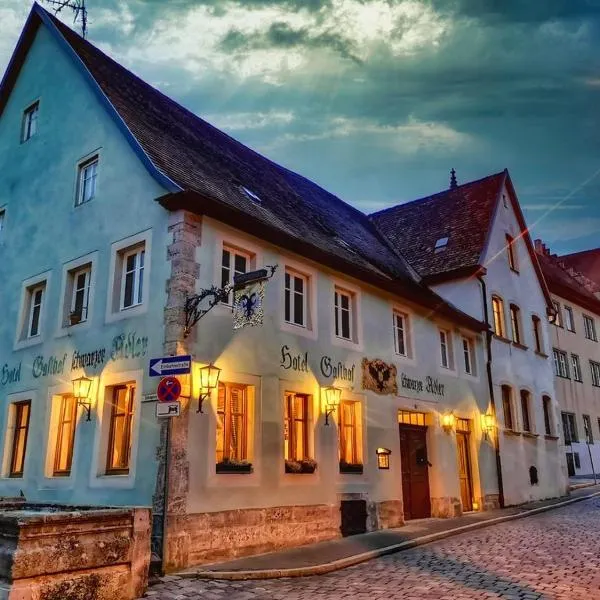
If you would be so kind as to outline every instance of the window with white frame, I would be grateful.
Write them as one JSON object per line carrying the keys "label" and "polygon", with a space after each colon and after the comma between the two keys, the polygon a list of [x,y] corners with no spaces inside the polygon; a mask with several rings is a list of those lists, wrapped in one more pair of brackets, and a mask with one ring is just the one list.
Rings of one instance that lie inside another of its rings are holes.
{"label": "window with white frame", "polygon": [[286,268],[285,275],[284,300],[284,317],[286,322],[301,327],[307,327],[308,323],[308,278],[297,272]]}
{"label": "window with white frame", "polygon": [[122,256],[121,290],[120,297],[120,309],[124,310],[139,305],[143,302],[144,271],[145,255],[145,247],[142,245],[123,251]]}
{"label": "window with white frame", "polygon": [[553,352],[554,361],[555,373],[558,377],[565,378],[569,378],[569,370],[567,358],[567,353],[558,349],[554,349]]}
{"label": "window with white frame", "polygon": [[97,155],[92,158],[80,164],[78,170],[78,177],[77,196],[75,205],[78,206],[83,204],[91,200],[96,196],[97,178],[98,172],[99,158]]}
{"label": "window with white frame", "polygon": [[590,415],[583,414],[582,418],[584,426],[584,433],[586,440],[588,444],[594,444],[593,434]]}
{"label": "window with white frame", "polygon": [[578,443],[578,435],[577,431],[575,413],[563,412],[561,414],[562,420],[564,440],[566,445],[571,445],[573,442]]}
{"label": "window with white frame", "polygon": [[476,375],[475,364],[475,360],[474,343],[472,339],[467,337],[463,337],[462,340],[463,355],[464,361],[464,368],[466,373],[472,375]]}
{"label": "window with white frame", "polygon": [[335,336],[341,339],[354,341],[354,293],[343,289],[336,286],[334,293],[334,309],[335,331]]}
{"label": "window with white frame", "polygon": [[579,356],[575,354],[571,354],[571,361],[573,376],[574,381],[582,382],[582,376],[580,364]]}
{"label": "window with white frame", "polygon": [[21,142],[26,142],[37,133],[39,110],[39,102],[35,102],[24,111],[23,115],[21,137]]}
{"label": "window with white frame", "polygon": [[449,332],[445,330],[439,329],[440,353],[440,362],[441,366],[448,369],[452,368],[451,336]]}
{"label": "window with white frame", "polygon": [[[222,250],[221,273],[221,286],[233,285],[235,276],[249,272],[251,267],[251,256],[248,252],[228,246],[224,245]],[[231,304],[232,300],[232,294],[229,294],[226,304]]]}
{"label": "window with white frame", "polygon": [[584,315],[583,317],[584,325],[584,329],[585,337],[590,340],[594,341],[598,341],[597,338],[595,323],[594,319],[588,316]]}
{"label": "window with white frame", "polygon": [[573,310],[572,308],[568,306],[564,306],[565,323],[566,325],[567,330],[572,331],[570,332],[575,332],[575,327]]}
{"label": "window with white frame", "polygon": [[561,306],[559,302],[555,301],[552,302],[555,312],[555,317],[553,323],[554,325],[559,327],[563,327],[563,323]]}
{"label": "window with white frame", "polygon": [[521,332],[520,315],[520,311],[519,307],[514,304],[511,304],[510,307],[511,329],[512,333],[512,340],[515,344],[522,345]]}
{"label": "window with white frame", "polygon": [[78,323],[87,321],[88,317],[89,300],[91,273],[91,264],[69,272],[69,284],[71,288],[71,299],[69,320],[69,324],[73,325]]}
{"label": "window with white frame", "polygon": [[596,387],[600,387],[600,363],[590,360],[590,365],[592,380],[592,385]]}
{"label": "window with white frame", "polygon": [[494,295],[492,298],[492,306],[494,329],[494,333],[498,336],[504,338],[505,336],[505,327],[504,304],[503,300],[498,296]]}
{"label": "window with white frame", "polygon": [[394,309],[393,316],[394,346],[396,354],[403,356],[410,356],[409,343],[409,319],[408,315]]}
{"label": "window with white frame", "polygon": [[27,289],[27,296],[26,300],[27,306],[26,332],[24,337],[31,338],[38,336],[41,332],[42,320],[42,311],[46,285],[44,281]]}

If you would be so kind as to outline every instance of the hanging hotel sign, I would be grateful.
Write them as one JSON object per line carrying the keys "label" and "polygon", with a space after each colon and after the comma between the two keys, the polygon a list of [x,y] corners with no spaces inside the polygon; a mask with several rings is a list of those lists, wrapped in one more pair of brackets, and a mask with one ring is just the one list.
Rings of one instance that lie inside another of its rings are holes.
{"label": "hanging hotel sign", "polygon": [[363,357],[362,364],[362,386],[364,390],[369,390],[382,395],[398,395],[397,374],[397,369],[395,365],[386,363],[380,359],[369,360]]}
{"label": "hanging hotel sign", "polygon": [[439,380],[430,376],[426,376],[424,379],[420,378],[412,378],[402,373],[400,377],[401,387],[404,389],[419,393],[425,392],[437,396],[445,396],[445,385],[439,382]]}
{"label": "hanging hotel sign", "polygon": [[262,325],[264,316],[264,310],[263,306],[264,300],[265,280],[250,283],[242,288],[234,291],[233,316],[233,326],[234,330],[240,329],[246,326]]}

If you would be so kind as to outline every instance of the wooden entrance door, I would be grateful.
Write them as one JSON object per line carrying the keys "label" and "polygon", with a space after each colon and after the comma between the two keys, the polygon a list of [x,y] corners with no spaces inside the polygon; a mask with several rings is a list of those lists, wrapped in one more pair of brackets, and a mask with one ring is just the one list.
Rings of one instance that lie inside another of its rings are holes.
{"label": "wooden entrance door", "polygon": [[427,457],[426,432],[426,427],[406,426],[408,425],[399,425],[400,433],[400,442],[404,514],[405,520],[420,518],[426,518],[431,516],[431,509],[428,470],[429,465]]}
{"label": "wooden entrance door", "polygon": [[469,447],[469,433],[465,432],[457,431],[456,435],[460,488],[463,511],[469,511],[473,510],[471,469],[471,465]]}

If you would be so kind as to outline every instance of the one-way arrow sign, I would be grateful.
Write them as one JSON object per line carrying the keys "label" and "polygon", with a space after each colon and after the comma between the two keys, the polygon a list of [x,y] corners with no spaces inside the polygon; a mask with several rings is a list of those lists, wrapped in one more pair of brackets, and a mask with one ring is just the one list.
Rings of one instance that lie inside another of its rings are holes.
{"label": "one-way arrow sign", "polygon": [[166,357],[150,359],[149,366],[149,374],[151,377],[158,376],[185,374],[190,373],[191,369],[192,359],[190,355],[181,355],[183,356]]}

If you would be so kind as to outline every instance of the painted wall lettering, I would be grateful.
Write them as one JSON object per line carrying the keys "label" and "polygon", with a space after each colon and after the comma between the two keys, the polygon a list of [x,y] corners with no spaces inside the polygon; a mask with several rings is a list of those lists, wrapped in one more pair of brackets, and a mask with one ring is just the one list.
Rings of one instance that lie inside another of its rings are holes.
{"label": "painted wall lettering", "polygon": [[94,368],[104,363],[105,361],[106,349],[102,348],[88,353],[81,353],[75,349],[71,363],[71,370],[74,370],[87,367]]}
{"label": "painted wall lettering", "polygon": [[445,384],[440,383],[438,379],[426,376],[424,380],[411,378],[402,373],[401,376],[401,387],[418,393],[424,391],[430,394],[440,396],[444,396],[445,392]]}
{"label": "painted wall lettering", "polygon": [[438,380],[428,376],[426,378],[426,391],[434,395],[444,396],[444,384],[441,384]]}
{"label": "painted wall lettering", "polygon": [[355,373],[355,364],[350,367],[340,362],[334,364],[330,356],[324,356],[321,358],[320,365],[321,372],[326,378],[334,377],[332,378],[353,382]]}
{"label": "painted wall lettering", "polygon": [[145,356],[147,351],[148,341],[148,337],[138,337],[135,331],[130,333],[116,336],[113,340],[111,350],[111,360],[115,361],[121,359],[136,358]]}
{"label": "painted wall lettering", "polygon": [[21,362],[19,365],[11,368],[8,364],[4,364],[1,371],[0,378],[0,385],[4,386],[12,383],[16,383],[20,382],[21,374]]}
{"label": "painted wall lettering", "polygon": [[291,369],[295,371],[309,373],[308,364],[308,352],[292,356],[288,346],[284,345],[281,349],[281,359],[280,366],[287,370]]}
{"label": "painted wall lettering", "polygon": [[67,356],[66,352],[61,360],[53,356],[52,356],[46,361],[43,356],[36,357],[33,363],[32,372],[34,378],[38,378],[43,376],[63,374],[63,372]]}
{"label": "painted wall lettering", "polygon": [[401,375],[401,384],[402,388],[410,390],[417,392],[422,392],[424,386],[422,380],[410,378],[403,373]]}

